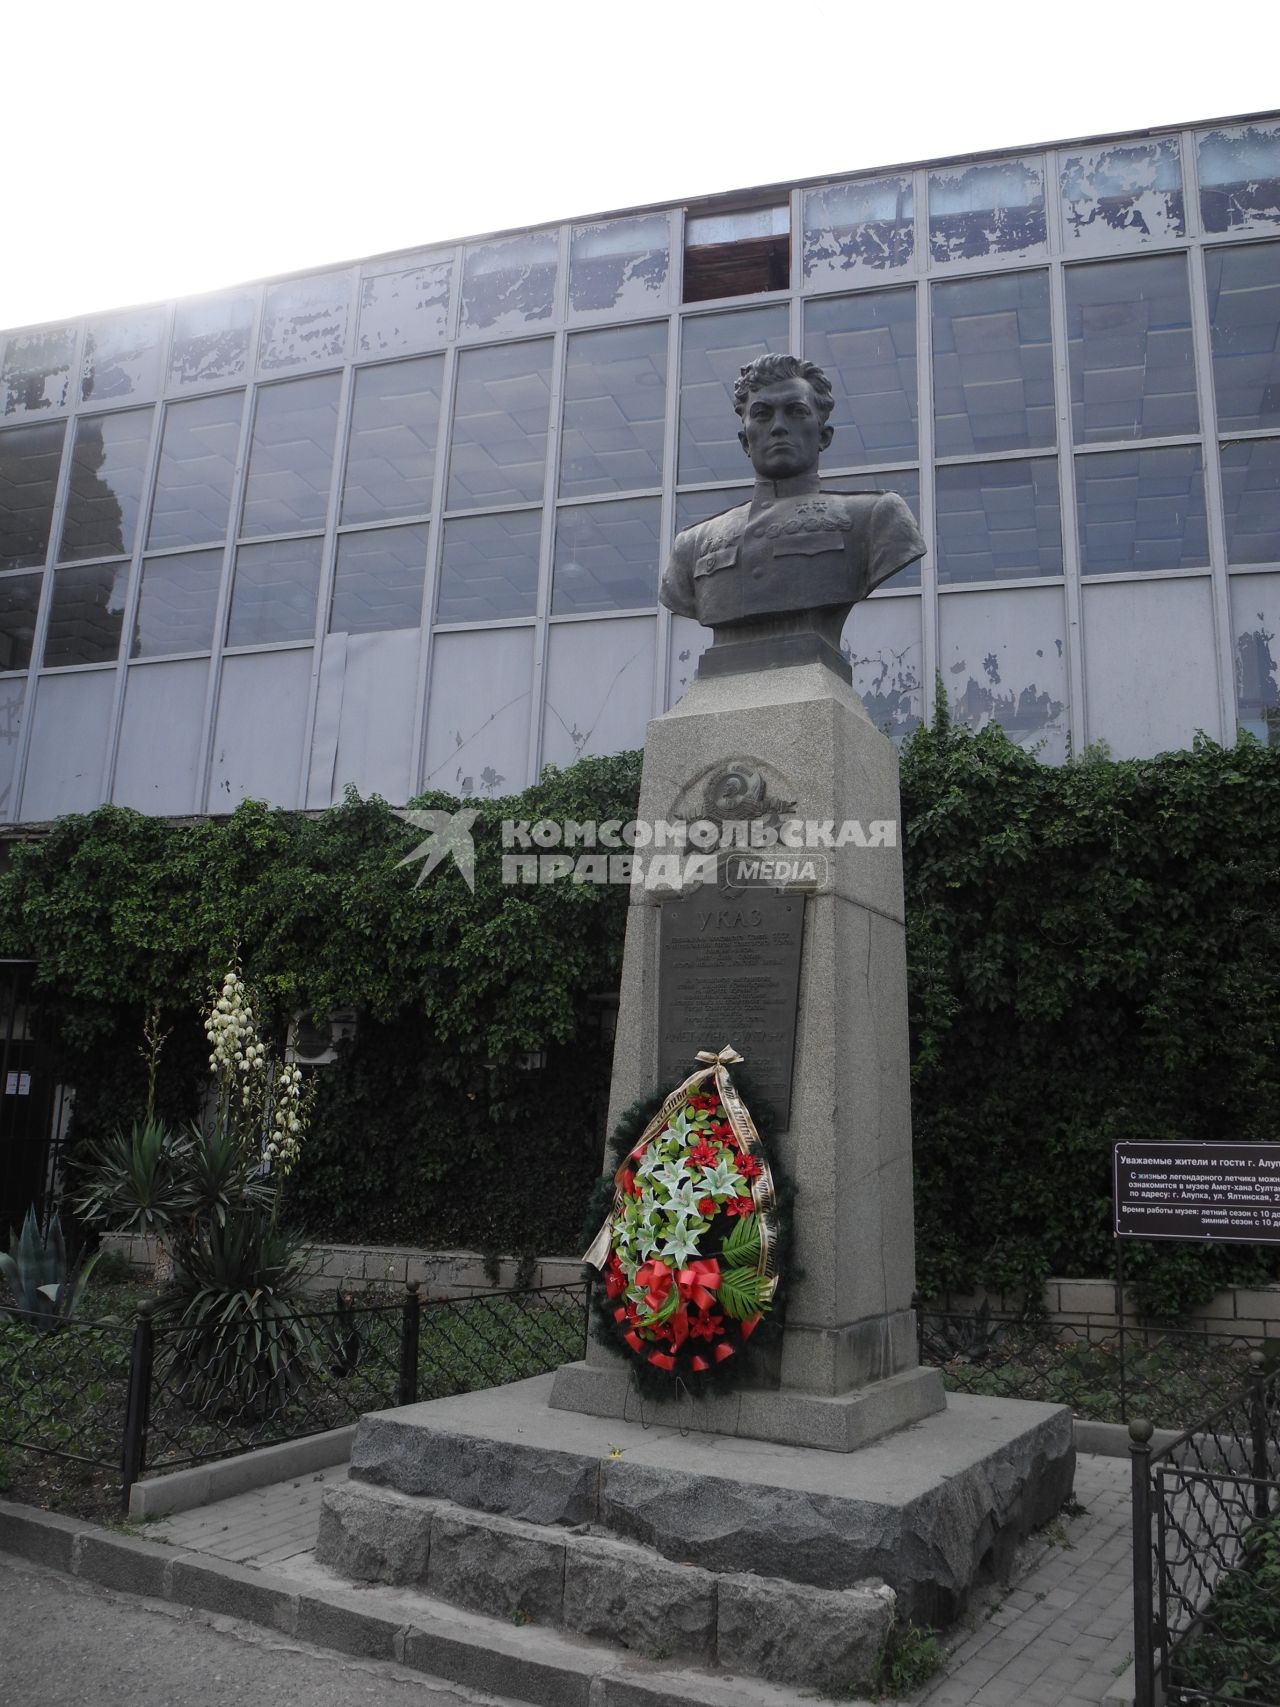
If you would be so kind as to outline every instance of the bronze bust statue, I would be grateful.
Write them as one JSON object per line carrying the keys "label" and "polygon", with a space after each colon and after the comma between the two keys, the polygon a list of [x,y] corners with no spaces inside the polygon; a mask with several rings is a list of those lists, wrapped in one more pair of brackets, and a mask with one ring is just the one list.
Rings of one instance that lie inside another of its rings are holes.
{"label": "bronze bust statue", "polygon": [[840,494],[820,490],[817,460],[831,441],[832,388],[824,372],[814,364],[789,355],[764,355],[742,369],[734,391],[734,406],[742,422],[739,438],[757,474],[751,501],[677,534],[659,592],[666,607],[714,629],[714,642],[699,666],[700,676],[800,662],[824,661],[848,680],[850,672],[839,653],[840,635],[851,607],[927,550],[911,512],[900,496],[891,492]]}

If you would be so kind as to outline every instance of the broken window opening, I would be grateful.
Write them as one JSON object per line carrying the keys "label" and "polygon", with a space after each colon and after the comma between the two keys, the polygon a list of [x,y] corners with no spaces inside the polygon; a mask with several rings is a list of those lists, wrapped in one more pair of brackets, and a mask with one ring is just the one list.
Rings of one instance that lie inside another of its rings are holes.
{"label": "broken window opening", "polygon": [[785,203],[775,206],[688,217],[686,221],[683,300],[688,303],[788,289],[790,282],[790,230],[789,205]]}

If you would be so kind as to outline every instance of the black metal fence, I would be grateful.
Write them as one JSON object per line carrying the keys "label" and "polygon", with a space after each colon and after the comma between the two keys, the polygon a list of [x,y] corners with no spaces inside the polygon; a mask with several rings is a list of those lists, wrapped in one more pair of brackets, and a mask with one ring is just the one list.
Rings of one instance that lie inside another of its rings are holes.
{"label": "black metal fence", "polygon": [[1257,1339],[1203,1329],[1154,1327],[1122,1322],[1115,1327],[1080,1321],[997,1319],[985,1309],[965,1314],[917,1310],[920,1362],[940,1368],[949,1391],[1063,1403],[1082,1419],[1123,1423],[1140,1416],[1163,1428],[1184,1429],[1224,1402],[1245,1382]]}
{"label": "black metal fence", "polygon": [[1151,1450],[1152,1424],[1142,1419],[1130,1423],[1133,1499],[1135,1690],[1137,1707],[1154,1707],[1162,1700],[1176,1707],[1275,1707],[1280,1700],[1280,1380],[1255,1351],[1247,1381],[1225,1405],[1158,1451]]}
{"label": "black metal fence", "polygon": [[487,1387],[547,1372],[585,1353],[587,1289],[580,1285],[422,1302],[416,1282],[398,1303],[366,1303],[342,1299],[332,1308],[282,1313],[266,1324],[230,1331],[219,1323],[189,1325],[170,1320],[145,1303],[132,1324],[70,1321],[48,1332],[17,1312],[0,1319],[0,1444],[98,1466],[119,1466],[123,1501],[142,1474],[188,1466],[356,1423],[364,1412]]}

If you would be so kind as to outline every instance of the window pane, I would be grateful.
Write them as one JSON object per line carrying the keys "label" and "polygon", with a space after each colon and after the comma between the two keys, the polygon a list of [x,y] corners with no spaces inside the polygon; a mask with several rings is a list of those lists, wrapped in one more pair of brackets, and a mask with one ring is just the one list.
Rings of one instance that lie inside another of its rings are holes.
{"label": "window pane", "polygon": [[736,478],[751,471],[738,438],[739,421],[733,406],[733,388],[742,367],[764,353],[786,353],[789,342],[789,319],[787,307],[779,305],[690,318],[684,321],[680,408],[679,478],[682,483],[702,483]]}
{"label": "window pane", "polygon": [[153,412],[150,408],[122,413],[81,418],[77,425],[60,554],[61,561],[131,553],[143,488]]}
{"label": "window pane", "polygon": [[553,614],[650,607],[656,605],[660,554],[660,500],[655,498],[561,508],[557,517],[552,606]]}
{"label": "window pane", "polygon": [[203,551],[152,558],[144,560],[139,604],[130,656],[140,658],[187,652],[208,652],[212,646],[223,555],[221,551]]}
{"label": "window pane", "polygon": [[550,398],[551,341],[539,341],[464,351],[458,361],[448,496],[448,508],[479,508],[542,499]]}
{"label": "window pane", "polygon": [[462,327],[479,330],[519,330],[529,323],[548,319],[552,315],[558,257],[558,234],[554,231],[540,231],[470,247],[465,254],[462,299]]}
{"label": "window pane", "polygon": [[47,552],[58,469],[65,432],[63,423],[11,429],[0,433],[0,570],[44,565]]}
{"label": "window pane", "polygon": [[1280,244],[1270,243],[1209,250],[1205,257],[1218,425],[1220,430],[1274,428],[1280,418]]}
{"label": "window pane", "polygon": [[323,526],[326,516],[337,420],[340,380],[337,374],[302,379],[260,388],[258,392],[241,532],[245,535],[292,532]]}
{"label": "window pane", "polygon": [[44,652],[45,667],[111,662],[118,656],[129,574],[128,562],[56,569],[49,623]]}
{"label": "window pane", "polygon": [[440,623],[498,620],[533,615],[536,609],[541,521],[540,510],[463,518],[446,522],[436,619]]}
{"label": "window pane", "polygon": [[1209,132],[1200,137],[1198,152],[1201,209],[1205,231],[1212,232],[1259,229],[1266,230],[1280,222],[1280,124],[1263,124],[1226,128]]}
{"label": "window pane", "polygon": [[1076,459],[1076,484],[1082,572],[1087,573],[1145,572],[1207,565],[1209,560],[1201,454],[1198,447],[1179,447],[1083,456]]}
{"label": "window pane", "polygon": [[368,274],[363,278],[360,291],[359,352],[373,355],[427,348],[443,342],[447,332],[452,263],[449,259],[424,259],[413,261],[405,256],[391,270]]}
{"label": "window pane", "polygon": [[1258,439],[1223,445],[1221,456],[1222,479],[1228,562],[1235,565],[1280,562],[1280,439]]}
{"label": "window pane", "polygon": [[267,371],[302,365],[327,365],[345,354],[351,286],[351,273],[345,271],[289,280],[267,287],[260,351],[260,365]]}
{"label": "window pane", "polygon": [[1055,575],[1062,572],[1061,522],[1056,460],[1050,459],[938,467],[936,474],[937,545],[938,581],[945,584]]}
{"label": "window pane", "polygon": [[362,369],[357,373],[341,515],[344,524],[430,512],[443,374],[443,356]]}
{"label": "window pane", "polygon": [[1050,445],[1055,441],[1053,370],[1047,274],[1039,271],[969,280],[933,286],[935,450],[940,457]]}
{"label": "window pane", "polygon": [[10,336],[4,346],[3,362],[0,366],[0,412],[6,417],[66,408],[76,339],[76,327],[70,326],[30,333],[18,333]]}
{"label": "window pane", "polygon": [[35,574],[0,577],[0,670],[24,670],[29,666],[43,575]]}
{"label": "window pane", "polygon": [[[848,492],[894,492],[904,498],[919,524],[920,513],[919,474],[914,469],[888,472],[869,473],[863,476],[839,475],[821,479],[823,491]],[[886,586],[897,589],[920,586],[921,564],[918,558],[891,577]]]}
{"label": "window pane", "polygon": [[1195,433],[1199,427],[1185,257],[1171,256],[1119,260],[1065,270],[1074,439],[1077,443]]}
{"label": "window pane", "polygon": [[560,495],[577,496],[660,486],[662,477],[667,331],[666,323],[578,333],[569,338],[561,451]]}
{"label": "window pane", "polygon": [[917,385],[915,292],[910,288],[812,300],[806,304],[804,356],[824,369],[833,386],[835,404],[831,418],[835,431],[831,446],[823,454],[823,467],[835,468],[917,456]]}
{"label": "window pane", "polygon": [[157,482],[147,543],[150,548],[221,542],[226,537],[240,432],[244,393],[237,391],[170,404],[166,409]]}
{"label": "window pane", "polygon": [[314,635],[322,545],[319,537],[242,546],[237,551],[227,641],[229,647],[309,639]]}
{"label": "window pane", "polygon": [[1169,137],[1154,141],[1106,146],[1066,157],[1060,178],[1067,249],[1077,254],[1110,252],[1183,237],[1185,228],[1178,138]]}
{"label": "window pane", "polygon": [[339,539],[334,591],[329,626],[331,632],[362,633],[420,626],[429,526],[423,523],[413,526],[371,530],[342,535]]}
{"label": "window pane", "polygon": [[803,263],[805,280],[816,285],[848,283],[847,273],[864,269],[880,270],[908,265],[914,252],[913,189],[909,175],[858,181],[807,191],[804,197]]}
{"label": "window pane", "polygon": [[246,373],[258,292],[245,290],[177,304],[169,373],[171,389],[238,379]]}
{"label": "window pane", "polygon": [[133,397],[140,399],[154,397],[158,388],[162,337],[164,332],[164,312],[158,308],[112,315],[92,323],[87,331],[82,366],[81,397],[83,401]]}
{"label": "window pane", "polygon": [[664,212],[575,227],[572,234],[569,290],[570,308],[576,313],[598,312],[643,313],[666,303],[670,245],[669,218]]}
{"label": "window pane", "polygon": [[1042,252],[1046,243],[1046,218],[1042,161],[1038,157],[932,172],[929,179],[930,254],[935,262],[999,255],[1024,256]]}

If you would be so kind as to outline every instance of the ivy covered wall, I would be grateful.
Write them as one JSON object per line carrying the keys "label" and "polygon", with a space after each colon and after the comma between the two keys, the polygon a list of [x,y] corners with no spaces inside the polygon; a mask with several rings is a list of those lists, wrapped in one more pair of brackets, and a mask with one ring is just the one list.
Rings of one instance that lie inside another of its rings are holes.
{"label": "ivy covered wall", "polygon": [[[475,895],[449,863],[416,887],[417,868],[398,864],[422,838],[379,801],[354,798],[314,819],[245,804],[229,819],[177,826],[114,808],[60,821],[45,839],[15,846],[0,878],[0,954],[35,956],[62,1076],[77,1085],[77,1139],[139,1113],[143,1100],[142,1019],[157,1007],[169,1032],[158,1081],[161,1110],[176,1120],[193,1116],[207,1053],[196,1012],[235,946],[281,1027],[292,1009],[358,1009],[358,1036],[323,1078],[312,1137],[289,1192],[292,1217],[331,1238],[570,1251],[600,1162],[610,1053],[600,1025],[619,975],[627,893],[615,885],[503,887],[499,822],[504,818],[629,818],[638,792],[639,754],[582,762],[510,800],[477,803]],[[1044,766],[993,728],[976,736],[941,721],[902,749],[917,1178],[918,1269],[921,1289],[1035,1286],[1045,1274],[1110,1272],[1110,1149],[1115,1138],[1280,1139],[1280,752],[1248,742],[1117,763],[1090,756],[1063,767]],[[1255,1282],[1272,1272],[1266,1252],[1181,1246],[1131,1246],[1128,1267],[1162,1311],[1186,1307],[1229,1278]],[[520,1066],[530,1051],[547,1052],[540,1070]],[[420,803],[454,809],[462,803],[434,794]]]}

